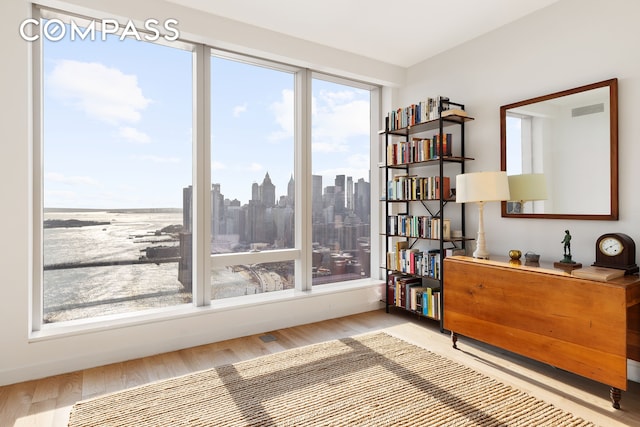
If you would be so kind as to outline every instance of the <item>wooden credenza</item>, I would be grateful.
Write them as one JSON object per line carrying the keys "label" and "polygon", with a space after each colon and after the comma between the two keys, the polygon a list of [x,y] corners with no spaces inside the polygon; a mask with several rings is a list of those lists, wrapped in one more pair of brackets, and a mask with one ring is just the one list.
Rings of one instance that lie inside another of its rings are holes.
{"label": "wooden credenza", "polygon": [[611,399],[614,407],[618,409],[622,390],[627,389],[627,358],[640,361],[640,277],[633,275],[605,282],[576,278],[561,270],[512,264],[508,261],[483,260],[460,256],[455,256],[444,259],[444,328],[451,331],[455,348],[458,334],[472,338],[600,382],[611,387]]}

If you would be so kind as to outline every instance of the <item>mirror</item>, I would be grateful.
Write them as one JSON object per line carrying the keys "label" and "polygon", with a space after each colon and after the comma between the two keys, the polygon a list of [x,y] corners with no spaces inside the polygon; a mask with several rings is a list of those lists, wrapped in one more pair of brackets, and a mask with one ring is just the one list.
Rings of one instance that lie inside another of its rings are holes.
{"label": "mirror", "polygon": [[502,217],[602,220],[618,220],[618,135],[617,112],[617,79],[609,80],[506,105],[500,107],[501,144],[501,170],[506,171],[508,175],[543,174],[546,185],[546,198],[542,200],[518,200],[502,202]]}

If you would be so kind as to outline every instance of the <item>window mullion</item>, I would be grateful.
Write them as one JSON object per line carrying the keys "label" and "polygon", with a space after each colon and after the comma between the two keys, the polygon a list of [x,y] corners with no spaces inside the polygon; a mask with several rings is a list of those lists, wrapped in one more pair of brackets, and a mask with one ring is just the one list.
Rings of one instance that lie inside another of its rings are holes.
{"label": "window mullion", "polygon": [[296,290],[311,290],[312,286],[312,187],[311,127],[312,121],[312,88],[311,73],[307,70],[301,70],[296,74],[295,93],[295,181],[301,184],[296,186],[295,192],[296,208],[295,212],[296,234],[296,248],[300,248],[301,256],[296,262],[296,275],[295,286]]}
{"label": "window mullion", "polygon": [[194,54],[194,87],[193,98],[194,102],[193,127],[193,140],[195,144],[193,151],[193,162],[194,168],[193,179],[194,185],[193,210],[194,216],[193,220],[194,228],[192,236],[193,240],[193,303],[197,306],[209,305],[211,297],[210,280],[211,269],[210,250],[211,216],[211,193],[210,189],[211,175],[210,167],[211,151],[211,125],[210,121],[211,91],[210,48],[203,45],[197,45]]}
{"label": "window mullion", "polygon": [[[32,235],[33,255],[31,262],[32,297],[30,330],[38,331],[42,328],[44,307],[43,294],[44,283],[43,276],[43,164],[43,129],[42,112],[43,104],[42,100],[43,90],[42,84],[44,71],[43,66],[42,50],[43,37],[36,42],[30,44],[33,75],[32,74],[33,90],[32,94],[33,140],[32,158],[33,176],[32,201],[33,205],[31,210],[32,216]],[[34,6],[32,12],[35,19],[40,18],[40,10]]]}

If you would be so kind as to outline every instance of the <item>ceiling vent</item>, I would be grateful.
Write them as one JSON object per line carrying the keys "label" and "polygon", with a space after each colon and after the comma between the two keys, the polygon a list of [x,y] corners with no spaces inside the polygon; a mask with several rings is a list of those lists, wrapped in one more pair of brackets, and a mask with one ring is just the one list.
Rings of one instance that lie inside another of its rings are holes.
{"label": "ceiling vent", "polygon": [[579,107],[572,109],[572,117],[577,117],[592,114],[604,112],[604,103],[599,103],[601,104],[596,104],[587,106]]}

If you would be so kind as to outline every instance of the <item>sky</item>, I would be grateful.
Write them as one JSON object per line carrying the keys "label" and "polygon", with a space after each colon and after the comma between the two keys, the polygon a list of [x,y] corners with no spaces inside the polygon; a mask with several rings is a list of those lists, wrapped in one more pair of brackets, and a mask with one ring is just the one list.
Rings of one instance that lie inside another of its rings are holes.
{"label": "sky", "polygon": [[[106,39],[44,41],[44,207],[107,208],[182,207],[182,188],[192,183],[192,53],[176,47],[110,36]],[[212,57],[212,148],[211,171],[213,183],[219,183],[225,197],[246,203],[251,196],[252,182],[261,183],[267,171],[276,187],[276,196],[284,195],[293,172],[293,74]],[[332,185],[336,173],[368,180],[369,150],[369,91],[313,79],[313,174],[324,175],[323,186]]]}

